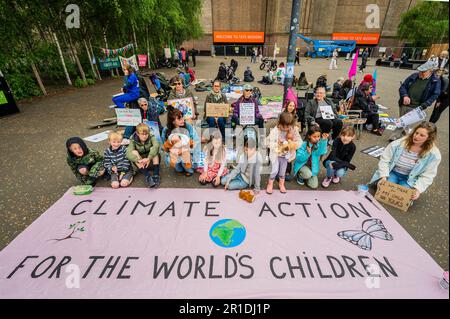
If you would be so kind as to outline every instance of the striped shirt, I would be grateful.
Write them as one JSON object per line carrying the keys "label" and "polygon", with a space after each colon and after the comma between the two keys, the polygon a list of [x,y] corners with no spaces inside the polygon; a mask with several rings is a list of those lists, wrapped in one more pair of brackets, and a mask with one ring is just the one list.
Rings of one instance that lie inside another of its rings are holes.
{"label": "striped shirt", "polygon": [[409,151],[405,149],[402,153],[396,165],[393,170],[398,173],[401,174],[405,175],[409,175],[412,170],[416,164],[416,163],[418,159],[418,153],[412,152]]}
{"label": "striped shirt", "polygon": [[119,173],[122,172],[126,172],[130,170],[131,168],[131,164],[129,160],[127,159],[126,154],[126,146],[122,145],[117,149],[113,151],[110,145],[105,151],[104,156],[104,166],[111,175],[112,171],[112,166],[116,166]]}

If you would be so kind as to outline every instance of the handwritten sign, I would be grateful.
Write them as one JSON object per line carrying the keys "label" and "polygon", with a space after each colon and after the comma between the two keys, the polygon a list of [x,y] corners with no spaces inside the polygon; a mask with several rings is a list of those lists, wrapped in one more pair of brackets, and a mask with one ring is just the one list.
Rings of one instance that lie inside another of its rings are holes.
{"label": "handwritten sign", "polygon": [[333,110],[331,106],[329,105],[323,105],[319,106],[319,108],[323,119],[333,119],[335,118]]}
{"label": "handwritten sign", "polygon": [[116,111],[117,119],[117,125],[120,126],[136,126],[141,123],[142,119],[141,118],[141,114],[139,109],[120,109],[116,108],[115,111]]}
{"label": "handwritten sign", "polygon": [[404,115],[398,119],[398,126],[405,127],[414,124],[423,120],[426,118],[426,114],[423,110],[418,107],[412,110]]}
{"label": "handwritten sign", "polygon": [[255,104],[253,103],[240,103],[239,108],[240,106],[240,125],[254,125],[255,123]]}
{"label": "handwritten sign", "polygon": [[379,181],[378,188],[375,197],[376,200],[397,208],[402,211],[406,212],[410,206],[411,202],[411,197],[414,195],[415,191],[414,189],[407,188],[391,182],[387,181]]}
{"label": "handwritten sign", "polygon": [[142,54],[138,55],[138,66],[141,67],[145,67],[147,64],[147,55],[140,55]]}
{"label": "handwritten sign", "polygon": [[282,111],[282,102],[270,102],[265,105],[261,105],[259,106],[259,110],[264,119],[267,119],[278,118]]}
{"label": "handwritten sign", "polygon": [[206,116],[209,117],[214,117],[216,118],[221,117],[228,118],[229,116],[229,111],[230,107],[229,104],[210,103],[206,103]]}

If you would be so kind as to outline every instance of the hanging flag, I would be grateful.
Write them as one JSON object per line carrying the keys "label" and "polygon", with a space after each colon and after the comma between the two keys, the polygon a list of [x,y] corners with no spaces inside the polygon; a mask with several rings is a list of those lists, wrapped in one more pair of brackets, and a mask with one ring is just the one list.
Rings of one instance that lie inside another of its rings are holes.
{"label": "hanging flag", "polygon": [[357,72],[358,56],[358,51],[356,51],[356,53],[354,57],[353,61],[348,73],[348,79],[352,80],[353,76],[355,76]]}
{"label": "hanging flag", "polygon": [[372,89],[371,94],[374,95],[376,94],[376,90],[377,74],[377,69],[375,69],[373,73],[373,74],[372,78],[373,76]]}

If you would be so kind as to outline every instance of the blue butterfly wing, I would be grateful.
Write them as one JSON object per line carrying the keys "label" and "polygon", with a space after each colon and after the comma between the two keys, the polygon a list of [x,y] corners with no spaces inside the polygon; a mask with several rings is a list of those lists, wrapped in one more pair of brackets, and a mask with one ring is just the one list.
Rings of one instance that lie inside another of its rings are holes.
{"label": "blue butterfly wing", "polygon": [[337,235],[341,238],[346,240],[362,249],[366,250],[370,250],[371,248],[371,240],[369,235],[363,231],[347,230],[348,231],[343,231],[338,233]]}
{"label": "blue butterfly wing", "polygon": [[371,219],[364,221],[362,226],[364,231],[373,237],[378,238],[385,240],[393,240],[393,236],[388,232],[381,220],[377,219]]}

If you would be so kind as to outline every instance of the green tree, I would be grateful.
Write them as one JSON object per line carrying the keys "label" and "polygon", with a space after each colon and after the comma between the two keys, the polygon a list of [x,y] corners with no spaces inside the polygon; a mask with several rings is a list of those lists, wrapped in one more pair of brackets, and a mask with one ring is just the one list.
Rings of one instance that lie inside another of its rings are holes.
{"label": "green tree", "polygon": [[443,43],[449,39],[449,16],[448,14],[449,6],[448,2],[421,1],[414,7],[401,15],[401,20],[397,31],[399,38],[410,42],[417,47],[427,47],[434,43]]}

